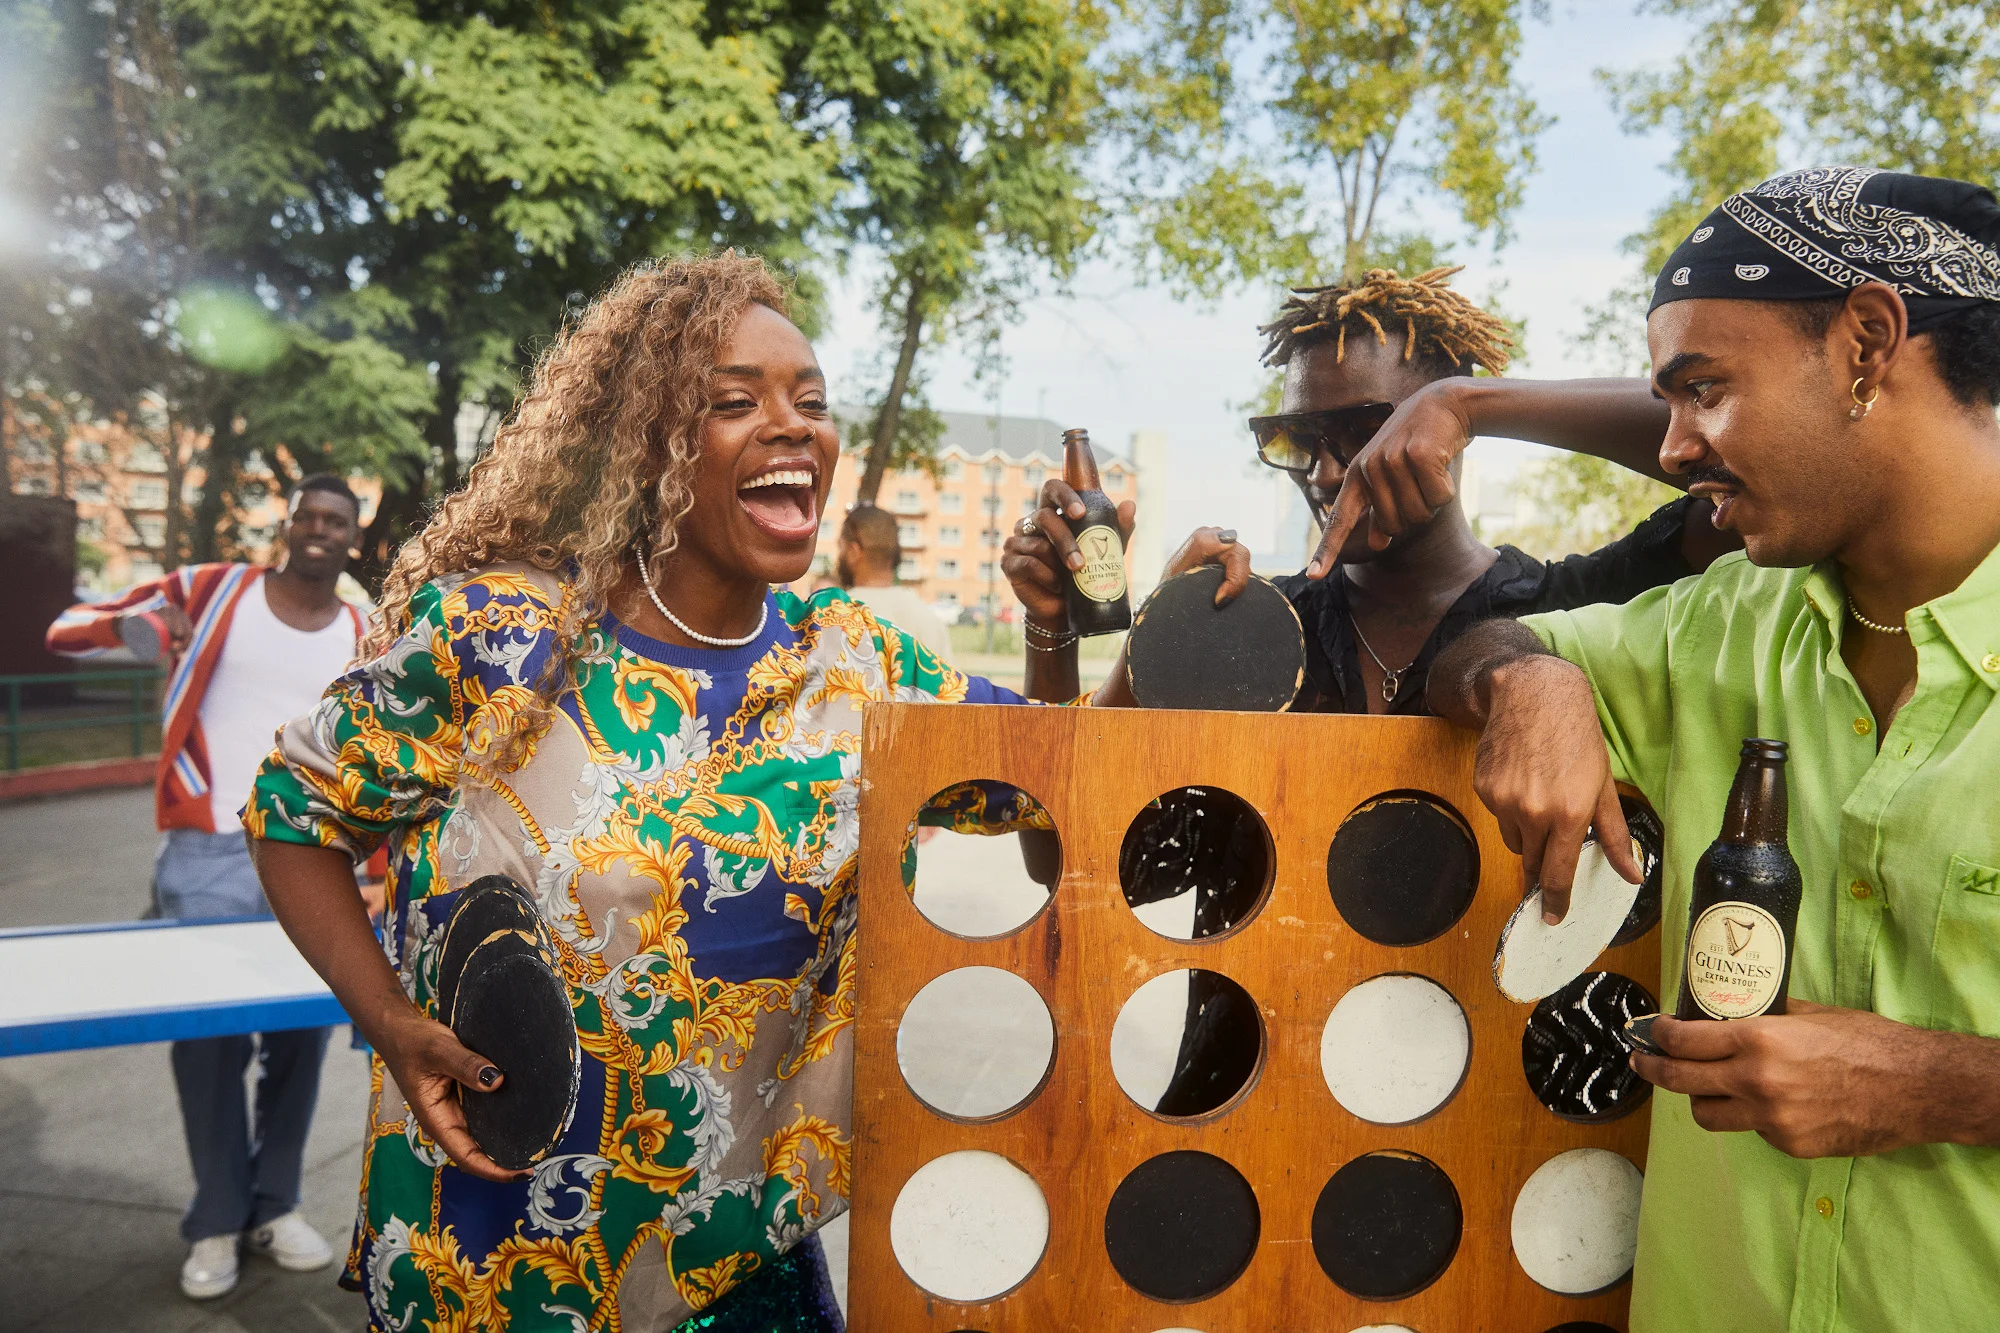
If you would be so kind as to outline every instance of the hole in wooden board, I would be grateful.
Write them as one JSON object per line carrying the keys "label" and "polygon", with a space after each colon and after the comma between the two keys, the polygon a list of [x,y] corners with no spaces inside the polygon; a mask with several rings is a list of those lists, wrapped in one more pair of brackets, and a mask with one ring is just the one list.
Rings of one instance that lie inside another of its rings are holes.
{"label": "hole in wooden board", "polygon": [[1561,1153],[1542,1164],[1523,1186],[1512,1211],[1511,1234],[1515,1257],[1529,1277],[1547,1289],[1566,1295],[1589,1295],[1617,1285],[1631,1272],[1636,1246],[1642,1174],[1627,1158],[1609,1150],[1586,1148]]}
{"label": "hole in wooden board", "polygon": [[1464,1080],[1470,1057],[1470,1029],[1462,1009],[1446,989],[1427,978],[1404,973],[1373,977],[1349,989],[1334,1006],[1322,1031],[1321,1068],[1330,1091],[1341,1106],[1360,1119],[1383,1125],[1409,1124],[1431,1115],[1451,1099]]}
{"label": "hole in wooden board", "polygon": [[945,1301],[971,1303],[994,1299],[1014,1289],[1034,1271],[1047,1245],[1049,1221],[1046,1199],[1037,1183],[1016,1164],[992,1152],[968,1150],[945,1154],[921,1166],[903,1185],[892,1208],[890,1227],[892,1250],[908,1278],[925,1292]]}
{"label": "hole in wooden board", "polygon": [[1629,943],[1642,937],[1660,922],[1662,911],[1662,873],[1664,849],[1664,829],[1659,817],[1647,802],[1621,793],[1619,798],[1632,840],[1638,845],[1643,878],[1638,895],[1625,921],[1612,940],[1613,947]]}
{"label": "hole in wooden board", "polygon": [[1120,847],[1119,876],[1125,899],[1141,922],[1160,935],[1179,940],[1207,939],[1222,935],[1249,920],[1263,903],[1273,880],[1274,848],[1267,826],[1252,806],[1234,794],[1217,788],[1189,786],[1164,793],[1134,817]]}
{"label": "hole in wooden board", "polygon": [[1053,1063],[1055,1030],[1045,1002],[1030,983],[1012,971],[975,965],[946,972],[924,986],[907,1007],[897,1029],[897,1059],[907,1085],[929,1109],[953,1119],[978,1120],[1001,1117],[1028,1103],[1041,1088]]}
{"label": "hole in wooden board", "polygon": [[1645,1103],[1652,1086],[1630,1069],[1630,1051],[1621,1037],[1628,1019],[1659,1011],[1655,998],[1633,979],[1615,973],[1590,971],[1536,1005],[1522,1035],[1522,1066],[1532,1093],[1548,1110],[1563,1118],[1588,1123],[1611,1121],[1630,1113]]}
{"label": "hole in wooden board", "polygon": [[1222,1292],[1242,1274],[1256,1251],[1261,1219],[1255,1194],[1243,1176],[1230,1164],[1207,1153],[1187,1150],[1164,1153],[1140,1164],[1120,1183],[1108,1206],[1105,1221],[1105,1241],[1110,1260],[1123,1279],[1142,1295],[1168,1303],[1194,1302]]}
{"label": "hole in wooden board", "polygon": [[1181,969],[1157,976],[1138,988],[1122,1007],[1112,1029],[1110,1051],[1113,1073],[1122,1089],[1142,1108],[1169,1118],[1199,1117],[1220,1111],[1238,1099],[1253,1082],[1262,1055],[1263,1027],[1255,1002],[1239,984],[1224,975],[1203,969]]}
{"label": "hole in wooden board", "polygon": [[1011,934],[1033,921],[1047,904],[1062,872],[1061,843],[1043,806],[1031,794],[1004,782],[984,780],[955,784],[933,795],[910,825],[903,852],[903,878],[916,907],[934,926],[966,938],[991,938]]}
{"label": "hole in wooden board", "polygon": [[1459,1195],[1446,1173],[1427,1158],[1401,1151],[1378,1151],[1353,1159],[1337,1171],[1322,1190],[1313,1212],[1311,1232],[1314,1253],[1324,1271],[1340,1288],[1362,1299],[1395,1300],[1414,1295],[1435,1281],[1449,1266],[1460,1242],[1463,1220]]}
{"label": "hole in wooden board", "polygon": [[1466,821],[1440,798],[1418,791],[1399,790],[1383,793],[1355,808],[1338,829],[1328,853],[1327,876],[1334,903],[1348,926],[1374,943],[1399,947],[1417,945],[1437,937],[1453,926],[1471,905],[1478,883],[1480,857]]}

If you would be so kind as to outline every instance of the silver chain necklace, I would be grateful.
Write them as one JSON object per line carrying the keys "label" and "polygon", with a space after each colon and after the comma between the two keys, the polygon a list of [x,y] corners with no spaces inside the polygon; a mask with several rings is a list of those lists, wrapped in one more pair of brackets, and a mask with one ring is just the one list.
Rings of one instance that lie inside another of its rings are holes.
{"label": "silver chain necklace", "polygon": [[1402,675],[1414,665],[1414,659],[1399,670],[1391,670],[1370,645],[1361,631],[1357,620],[1350,614],[1350,622],[1357,640],[1384,673],[1380,693],[1385,704],[1392,703],[1397,693]]}
{"label": "silver chain necklace", "polygon": [[746,646],[758,639],[765,630],[770,602],[768,596],[762,603],[757,625],[750,633],[739,638],[729,638],[710,636],[694,630],[667,608],[657,593],[649,568],[649,547],[641,538],[634,544],[639,570],[645,591],[657,610],[680,631],[698,642],[711,647],[730,648]]}
{"label": "silver chain necklace", "polygon": [[1846,597],[1846,606],[1851,616],[1864,627],[1878,633],[1895,636],[1905,636],[1908,632],[1907,626],[1891,626],[1874,622],[1862,614],[1851,595],[1849,593]]}

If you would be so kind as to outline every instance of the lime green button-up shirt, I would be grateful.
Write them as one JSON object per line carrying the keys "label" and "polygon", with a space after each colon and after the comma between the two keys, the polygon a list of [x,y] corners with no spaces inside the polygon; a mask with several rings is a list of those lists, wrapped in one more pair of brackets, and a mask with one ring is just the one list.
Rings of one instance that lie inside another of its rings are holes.
{"label": "lime green button-up shirt", "polygon": [[[1692,869],[1720,826],[1742,739],[1755,735],[1789,741],[1789,846],[1804,876],[1790,993],[1812,1001],[1869,1010],[1906,1024],[2000,1037],[2000,603],[2000,550],[1953,592],[1910,612],[1907,624],[1919,660],[1916,690],[1879,744],[1869,707],[1840,655],[1845,595],[1833,569],[1759,569],[1739,555],[1629,602],[1528,618],[1524,623],[1592,678],[1615,773],[1645,792],[1666,824],[1663,978],[1669,1010],[1679,988]],[[1695,1125],[1685,1096],[1655,1092],[1632,1309],[1632,1333],[1872,1333],[2000,1328],[2000,1149],[1926,1145],[1859,1159],[1793,1160],[1751,1133],[1712,1134]]]}

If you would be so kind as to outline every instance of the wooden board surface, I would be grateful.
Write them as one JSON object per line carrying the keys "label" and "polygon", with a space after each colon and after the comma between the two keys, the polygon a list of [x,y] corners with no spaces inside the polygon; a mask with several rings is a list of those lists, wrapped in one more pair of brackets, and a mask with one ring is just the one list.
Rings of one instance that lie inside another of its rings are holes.
{"label": "wooden board surface", "polygon": [[[1520,1185],[1551,1156],[1580,1146],[1615,1150],[1643,1169],[1647,1113],[1592,1127],[1561,1120],[1533,1099],[1521,1069],[1521,1036],[1532,1006],[1505,1001],[1491,981],[1495,940],[1520,896],[1520,867],[1470,786],[1475,737],[1432,719],[872,704],[866,711],[861,808],[862,922],[856,1046],[856,1146],[850,1272],[850,1324],[860,1333],[1198,1329],[1203,1333],[1291,1333],[1399,1323],[1419,1333],[1538,1332],[1575,1319],[1625,1328],[1629,1283],[1585,1299],[1555,1294],[1532,1282],[1511,1255],[1510,1216]],[[1014,935],[971,941],[936,929],[912,906],[898,867],[904,829],[933,792],[971,778],[1019,785],[1051,811],[1064,847],[1063,877],[1049,907]],[[1057,1031],[1055,1061],[1043,1090],[1017,1113],[985,1123],[963,1124],[932,1114],[909,1092],[896,1063],[896,1024],[911,997],[939,974],[972,964],[1006,968],[1030,980],[1047,1003]],[[1048,1199],[1051,1236],[1039,1266],[1014,1292],[982,1305],[957,1305],[930,1298],[905,1277],[890,1248],[890,1212],[903,1183],[926,1161],[963,1148],[997,1152],[1028,1171]],[[1240,795],[1265,819],[1276,851],[1274,887],[1249,922],[1215,940],[1180,942],[1150,932],[1124,903],[1116,872],[1127,825],[1158,794],[1192,784]],[[1471,909],[1444,937],[1405,949],[1374,945],[1343,924],[1326,885],[1327,849],[1347,813],[1374,795],[1412,788],[1440,797],[1468,821],[1478,842],[1482,877]],[[1185,1306],[1159,1303],[1134,1292],[1110,1265],[1102,1232],[1106,1205],[1124,1175],[1157,1153],[1200,1149],[1231,1162],[1252,1184],[1262,1212],[1258,1251],[1245,1273],[1220,1294]],[[1267,1032],[1263,1065],[1247,1095],[1198,1123],[1164,1120],[1130,1101],[1111,1074],[1110,1035],[1122,1004],[1144,982],[1167,971],[1200,966],[1240,982],[1257,1001]],[[1333,1005],[1352,984],[1391,971],[1423,974],[1446,988],[1464,1009],[1473,1037],[1466,1082],[1441,1110],[1417,1124],[1390,1128],[1358,1120],[1334,1102],[1320,1070],[1320,1036]],[[1327,1278],[1312,1253],[1309,1224],[1320,1190],[1343,1163],[1378,1148],[1418,1152],[1446,1170],[1459,1191],[1466,1226],[1457,1254],[1439,1281],[1408,1299],[1382,1303],[1354,1298]],[[1658,994],[1658,929],[1598,960]]]}

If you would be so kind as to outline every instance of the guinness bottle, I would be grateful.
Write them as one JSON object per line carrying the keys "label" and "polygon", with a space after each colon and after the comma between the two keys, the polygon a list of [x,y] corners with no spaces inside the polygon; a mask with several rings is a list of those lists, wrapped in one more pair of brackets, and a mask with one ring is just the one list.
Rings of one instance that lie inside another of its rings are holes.
{"label": "guinness bottle", "polygon": [[1128,630],[1132,619],[1123,557],[1125,544],[1119,528],[1117,507],[1101,490],[1098,472],[1086,429],[1077,428],[1064,431],[1064,479],[1085,505],[1085,516],[1075,524],[1074,539],[1084,561],[1083,567],[1068,572],[1066,596],[1072,630],[1080,636],[1094,636]]}
{"label": "guinness bottle", "polygon": [[1676,1018],[1687,1019],[1737,1019],[1785,1012],[1793,939],[1802,890],[1801,874],[1787,847],[1786,743],[1754,738],[1745,740],[1719,836],[1699,860],[1693,874],[1687,952]]}

